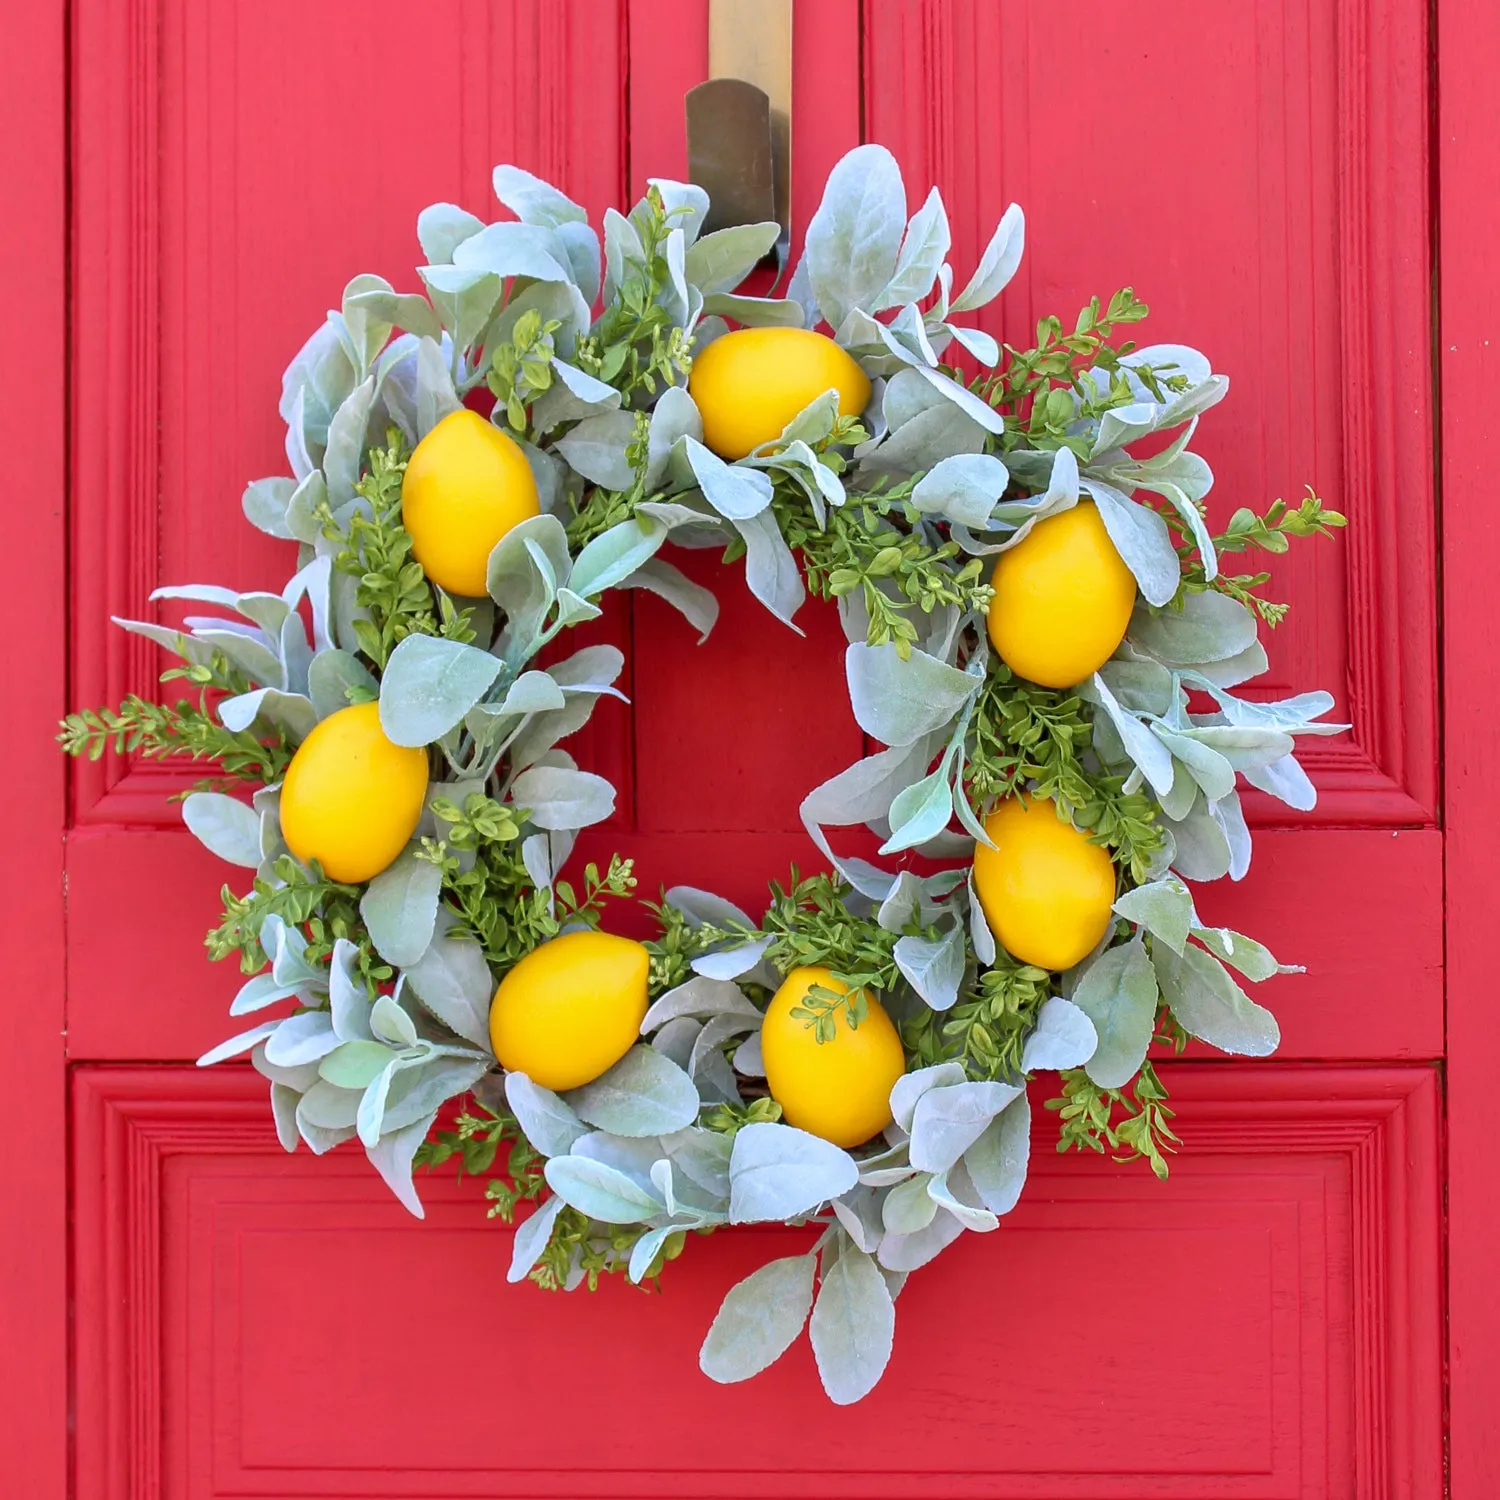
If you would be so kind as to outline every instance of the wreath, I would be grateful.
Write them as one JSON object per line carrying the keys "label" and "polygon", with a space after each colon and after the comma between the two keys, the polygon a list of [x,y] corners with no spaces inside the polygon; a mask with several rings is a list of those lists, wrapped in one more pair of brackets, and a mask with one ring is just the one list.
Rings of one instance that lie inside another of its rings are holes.
{"label": "wreath", "polygon": [[[606,212],[601,243],[578,204],[516,166],[494,172],[503,223],[442,203],[419,215],[422,293],[360,275],[285,372],[280,407],[291,474],[250,483],[242,508],[260,530],[298,545],[298,569],[280,594],[193,585],[153,595],[216,611],[184,623],[118,622],[176,653],[187,698],[70,715],[60,737],[65,750],[212,760],[212,779],[182,799],[185,824],[216,855],[255,874],[206,939],[212,959],[237,958],[246,977],[230,1014],[272,1012],[199,1060],[245,1055],[266,1078],[281,1144],[321,1153],[356,1137],[402,1204],[420,1217],[414,1165],[487,1176],[490,1214],[516,1223],[509,1278],[569,1290],[614,1272],[651,1286],[692,1235],[768,1220],[819,1228],[811,1250],[766,1264],[730,1290],[701,1347],[702,1370],[725,1383],[759,1373],[807,1328],[825,1389],[840,1404],[866,1395],[886,1367],[901,1282],[965,1231],[992,1232],[1021,1194],[1030,1147],[1029,1078],[1056,1072],[1060,1145],[1146,1161],[1161,1178],[1177,1136],[1151,1046],[1269,1054],[1278,1025],[1239,985],[1285,971],[1259,941],[1200,922],[1186,882],[1243,876],[1252,852],[1237,780],[1305,809],[1315,800],[1293,740],[1336,732],[1326,692],[1269,702],[1238,691],[1268,666],[1257,632],[1285,612],[1259,595],[1268,575],[1222,572],[1225,553],[1275,552],[1345,523],[1316,498],[1236,511],[1218,536],[1204,520],[1212,472],[1188,444],[1228,385],[1194,349],[1127,340],[1148,309],[1126,288],[1017,349],[962,321],[1004,289],[1022,257],[1024,217],[1010,206],[963,291],[953,296],[948,217],[935,188],[911,219],[895,158],[866,144],[836,165],[784,297],[737,291],[778,239],[774,222],[704,231],[708,197],[695,186],[657,179],[628,215]],[[635,886],[628,857],[562,878],[578,831],[611,816],[615,790],[559,747],[614,687],[624,659],[612,645],[563,646],[609,590],[649,589],[707,636],[717,602],[666,558],[668,546],[720,548],[771,614],[790,625],[807,592],[838,604],[854,718],[882,748],[809,793],[800,816],[830,870],[776,886],[759,922],[719,896],[679,886],[650,906],[658,935],[644,943],[606,931],[601,918]],[[874,829],[876,861],[834,850],[828,829]]]}

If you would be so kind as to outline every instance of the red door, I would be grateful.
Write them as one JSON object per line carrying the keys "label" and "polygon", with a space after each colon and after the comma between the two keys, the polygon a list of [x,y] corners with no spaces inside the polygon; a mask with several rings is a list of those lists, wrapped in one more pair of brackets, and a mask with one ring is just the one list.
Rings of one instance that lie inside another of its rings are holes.
{"label": "red door", "polygon": [[[495,162],[524,164],[600,214],[657,175],[685,176],[681,97],[706,71],[707,0],[361,0],[77,0],[7,6],[16,86],[0,92],[11,230],[0,237],[13,333],[11,742],[6,751],[15,1188],[0,1227],[0,1454],[20,1496],[687,1496],[1382,1497],[1443,1495],[1446,1398],[1453,1495],[1500,1494],[1494,1180],[1480,1137],[1494,1003],[1486,985],[1500,717],[1485,692],[1499,642],[1485,600],[1500,547],[1483,503],[1495,190],[1500,163],[1480,113],[1500,31],[1481,1],[1360,0],[1098,8],[955,0],[806,0],[796,9],[793,220],[804,226],[832,161],[863,137],[891,147],[913,192],[935,181],[951,206],[960,268],[1012,198],[1028,211],[1028,258],[985,326],[1008,338],[1128,281],[1151,306],[1150,339],[1198,344],[1235,383],[1201,437],[1225,509],[1313,486],[1352,523],[1340,542],[1290,556],[1275,577],[1294,612],[1271,642],[1275,691],[1329,685],[1354,731],[1308,759],[1321,799],[1312,816],[1255,803],[1256,861],[1243,884],[1205,889],[1204,913],[1267,936],[1310,973],[1272,982],[1285,1041],[1271,1063],[1165,1063],[1185,1146],[1164,1186],[1140,1169],[1042,1152],[1004,1234],[966,1239],[904,1293],[895,1357],[876,1394],[849,1410],[825,1405],[805,1347],[750,1386],[710,1386],[695,1355],[722,1292],[789,1230],[743,1231],[696,1244],[655,1298],[622,1287],[566,1298],[504,1283],[509,1241],[468,1183],[429,1179],[427,1223],[410,1221],[358,1155],[284,1157],[251,1072],[190,1066],[220,1036],[235,980],[202,958],[222,874],[164,800],[193,776],[111,759],[64,773],[46,736],[64,708],[154,691],[156,648],[110,629],[108,614],[142,616],[158,581],[282,578],[282,546],[237,523],[242,483],[279,465],[279,371],[355,270],[410,283],[417,209],[442,197],[485,212]],[[831,616],[764,651],[765,616],[726,575],[720,627],[704,647],[649,596],[608,622],[626,652],[633,711],[601,712],[577,754],[627,790],[605,838],[637,859],[643,889],[690,881],[753,905],[767,878],[816,861],[795,816],[805,790],[859,756]],[[1447,761],[1440,760],[1439,535],[1444,542]],[[705,693],[741,728],[731,745],[708,727]],[[1445,370],[1440,425],[1432,350]]]}

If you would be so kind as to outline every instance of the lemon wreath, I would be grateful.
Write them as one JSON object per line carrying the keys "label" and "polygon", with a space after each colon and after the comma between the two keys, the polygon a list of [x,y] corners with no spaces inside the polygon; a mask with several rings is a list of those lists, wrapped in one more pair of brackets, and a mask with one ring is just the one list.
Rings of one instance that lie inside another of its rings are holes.
{"label": "lemon wreath", "polygon": [[[818,1226],[808,1252],[772,1261],[730,1290],[701,1350],[707,1375],[734,1382],[766,1368],[807,1328],[831,1399],[859,1400],[886,1366],[901,1282],[965,1231],[993,1231],[1021,1194],[1029,1151],[1028,1078],[1055,1072],[1062,1141],[1166,1169],[1171,1113],[1148,1049],[1197,1039],[1232,1054],[1270,1053],[1278,1026],[1231,974],[1262,981],[1280,967],[1260,942],[1200,923],[1185,882],[1242,876],[1251,856],[1237,779],[1305,809],[1315,793],[1293,754],[1295,736],[1336,733],[1325,692],[1270,703],[1235,691],[1268,665],[1257,631],[1284,611],[1257,595],[1266,574],[1226,575],[1219,559],[1344,524],[1313,496],[1207,529],[1208,466],[1188,448],[1199,418],[1228,388],[1196,351],[1123,339],[1147,309],[1126,289],[1015,349],[962,321],[1004,288],[1022,256],[1022,212],[1008,209],[964,290],[953,295],[947,215],[935,189],[909,221],[897,162],[868,144],[835,167],[785,298],[735,291],[777,239],[775,223],[701,232],[709,203],[698,187],[658,180],[628,215],[606,213],[602,241],[564,194],[514,166],[494,172],[504,223],[439,204],[419,216],[422,294],[361,275],[286,371],[281,403],[291,477],[254,481],[243,496],[249,520],[298,546],[298,570],[280,594],[194,586],[156,594],[216,611],[173,627],[120,621],[183,658],[169,673],[197,696],[69,717],[64,748],[212,758],[217,779],[183,800],[185,823],[218,856],[255,874],[206,941],[246,972],[232,1015],[271,1013],[199,1060],[246,1054],[267,1079],[281,1143],[321,1153],[356,1137],[402,1203],[419,1216],[414,1164],[488,1174],[491,1214],[516,1219],[510,1278],[568,1290],[611,1271],[652,1283],[693,1233],[766,1220]],[[561,878],[578,830],[610,816],[615,790],[558,747],[616,687],[620,651],[560,644],[611,589],[650,589],[707,634],[716,602],[667,560],[666,545],[721,548],[771,614],[788,624],[808,593],[838,601],[854,717],[884,748],[808,793],[800,817],[831,870],[778,887],[760,920],[698,889],[666,890],[648,943],[605,932],[601,915],[634,887],[628,858]],[[834,851],[828,828],[873,826],[884,865]]]}

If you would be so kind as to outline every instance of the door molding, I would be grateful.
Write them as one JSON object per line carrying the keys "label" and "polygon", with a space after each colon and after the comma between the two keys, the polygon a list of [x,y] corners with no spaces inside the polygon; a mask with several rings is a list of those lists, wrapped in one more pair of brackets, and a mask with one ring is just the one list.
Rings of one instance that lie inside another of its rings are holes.
{"label": "door molding", "polygon": [[[1429,225],[1411,206],[1428,202],[1427,0],[1336,0],[1335,160],[1338,337],[1342,361],[1336,495],[1350,512],[1351,524],[1329,551],[1341,554],[1348,680],[1339,695],[1353,732],[1298,751],[1319,790],[1318,806],[1308,814],[1293,814],[1261,793],[1242,793],[1251,823],[1258,826],[1431,826],[1438,810],[1436,554],[1430,368]],[[971,139],[979,110],[997,91],[1004,98],[1004,136],[991,147],[1005,196],[1029,208],[1031,174],[1045,162],[1049,112],[1056,108],[1056,80],[1041,78],[1030,45],[1030,8],[946,0],[867,0],[865,87],[873,137],[894,150],[913,182],[935,182],[958,203],[977,202],[981,186]],[[1029,279],[1038,269],[1025,259],[1002,317],[1023,330],[1037,313]],[[1247,8],[1267,15],[1249,24],[1273,38],[1296,7],[1254,0]],[[957,229],[960,266],[977,258],[985,226],[969,223]],[[1259,294],[1269,303],[1292,291],[1301,295],[1286,316],[1301,318],[1311,288],[1276,285]],[[1262,190],[1267,209],[1287,210],[1274,161]],[[1284,63],[1269,47],[1260,60],[1275,74]],[[932,98],[927,79],[950,80],[941,98]],[[1287,90],[1288,113],[1312,107]],[[1330,557],[1329,587],[1341,586]],[[1326,81],[1309,78],[1308,96]],[[1262,504],[1270,495],[1235,502]],[[1309,12],[1327,15],[1321,0]]]}
{"label": "door molding", "polygon": [[[1302,1067],[1259,1064],[1165,1064],[1186,1147],[1182,1170],[1213,1173],[1215,1157],[1304,1162],[1319,1175],[1307,1190],[1272,1214],[1255,1200],[1185,1199],[1173,1211],[1180,1228],[1208,1227],[1221,1211],[1257,1221],[1276,1266],[1295,1283],[1312,1278],[1295,1299],[1329,1330],[1320,1351],[1286,1334],[1278,1394],[1299,1395],[1307,1408],[1252,1435],[1248,1451],[1265,1450],[1266,1472],[1237,1473],[1228,1492],[1250,1497],[1324,1491],[1299,1468],[1322,1450],[1337,1491],[1352,1472],[1357,1500],[1436,1500],[1441,1493],[1441,1325],[1432,1291],[1440,1271],[1438,1094],[1432,1067]],[[236,1230],[219,1222],[237,1194],[217,1198],[205,1180],[229,1157],[261,1157],[250,1172],[257,1183],[273,1182],[282,1154],[265,1106],[265,1081],[247,1067],[213,1069],[86,1067],[74,1071],[74,1122],[78,1205],[78,1484],[89,1500],[147,1500],[213,1472],[226,1493],[314,1493],[411,1494],[416,1475],[392,1470],[379,1491],[375,1470],[244,1468],[235,1431],[217,1429],[234,1416],[233,1397],[220,1393],[214,1419],[172,1439],[162,1394],[167,1364],[182,1376],[186,1317],[196,1350],[214,1335],[201,1293],[189,1301],[182,1286],[204,1276],[237,1275]],[[1095,1494],[1099,1478],[1030,1473],[810,1474],[762,1465],[764,1473],[613,1470],[589,1464],[538,1473],[467,1467],[446,1477],[437,1451],[420,1489],[430,1495],[674,1494],[685,1484],[702,1496],[818,1492],[834,1496],[980,1496],[1004,1478],[1007,1495]],[[1073,1160],[1061,1165],[1070,1234],[1085,1233],[1115,1199],[1144,1191],[1155,1206],[1163,1189],[1148,1179],[1133,1190],[1129,1168]],[[1207,1493],[1210,1476],[1169,1474],[1112,1477],[1110,1494],[1158,1497]],[[163,1244],[169,1195],[195,1208],[191,1243],[179,1222],[172,1247]],[[257,1198],[249,1221],[262,1230],[276,1224],[274,1193]],[[1059,1306],[1055,1338],[1062,1348],[1088,1341]],[[350,1201],[347,1234],[363,1239],[371,1215]],[[1273,1252],[1273,1221],[1296,1226],[1294,1241]],[[324,1162],[329,1202],[342,1201],[336,1163]],[[290,1206],[307,1197],[299,1172],[285,1190]],[[479,1211],[477,1187],[460,1207],[466,1222]],[[433,1224],[411,1233],[437,1235],[448,1222],[437,1209]],[[382,1201],[380,1223],[401,1214]],[[165,1315],[169,1297],[189,1310]],[[508,1256],[496,1244],[496,1275]],[[1004,1246],[983,1249],[989,1263]]]}

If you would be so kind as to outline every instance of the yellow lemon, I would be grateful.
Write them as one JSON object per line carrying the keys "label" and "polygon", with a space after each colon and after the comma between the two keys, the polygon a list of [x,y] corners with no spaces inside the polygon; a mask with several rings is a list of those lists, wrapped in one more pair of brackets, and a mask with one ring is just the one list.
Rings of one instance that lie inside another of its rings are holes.
{"label": "yellow lemon", "polygon": [[462,408],[439,421],[417,445],[407,464],[402,487],[402,520],[412,539],[413,554],[429,579],[451,593],[478,598],[486,593],[486,569],[490,551],[515,525],[540,513],[537,485],[524,452],[515,442],[475,412]]}
{"label": "yellow lemon", "polygon": [[863,1144],[892,1121],[889,1092],[905,1071],[905,1053],[895,1027],[877,1000],[865,991],[867,1014],[856,1029],[850,1029],[845,1006],[834,1010],[835,1035],[820,1044],[810,1023],[792,1014],[815,984],[844,994],[848,990],[823,966],[806,966],[792,969],[768,1006],[761,1032],[763,1060],[771,1096],[781,1105],[785,1122],[845,1148]]}
{"label": "yellow lemon", "polygon": [[387,867],[405,847],[420,819],[428,783],[428,758],[424,749],[395,746],[383,733],[376,702],[370,702],[341,709],[320,722],[299,746],[286,772],[280,796],[281,831],[291,852],[303,862],[316,859],[330,878],[351,884],[366,881]]}
{"label": "yellow lemon", "polygon": [[760,444],[774,440],[809,403],[829,389],[838,389],[840,415],[859,415],[870,399],[870,382],[853,358],[830,338],[809,330],[790,328],[747,328],[721,335],[694,357],[688,388],[702,415],[705,445],[726,460],[743,458]]}
{"label": "yellow lemon", "polygon": [[607,932],[581,931],[555,937],[528,953],[501,980],[490,1009],[489,1025],[493,1051],[504,1069],[523,1072],[543,1087],[559,1091],[577,1088],[598,1077],[619,1061],[636,1041],[647,1009],[649,954],[641,943]]}
{"label": "yellow lemon", "polygon": [[997,939],[1014,958],[1047,970],[1067,970],[1086,956],[1102,938],[1110,923],[1116,885],[1114,868],[1108,853],[1058,815],[1056,805],[1049,799],[1029,800],[1019,796],[1001,802],[985,821],[984,828],[997,847],[977,846],[973,865],[974,886],[985,916]]}
{"label": "yellow lemon", "polygon": [[1085,680],[1114,653],[1126,631],[1136,599],[1136,581],[1114,547],[1094,503],[1084,502],[1038,523],[1021,543],[1000,555],[992,580],[996,592],[988,611],[988,635],[997,653],[1018,675],[1046,687],[1065,688]]}

